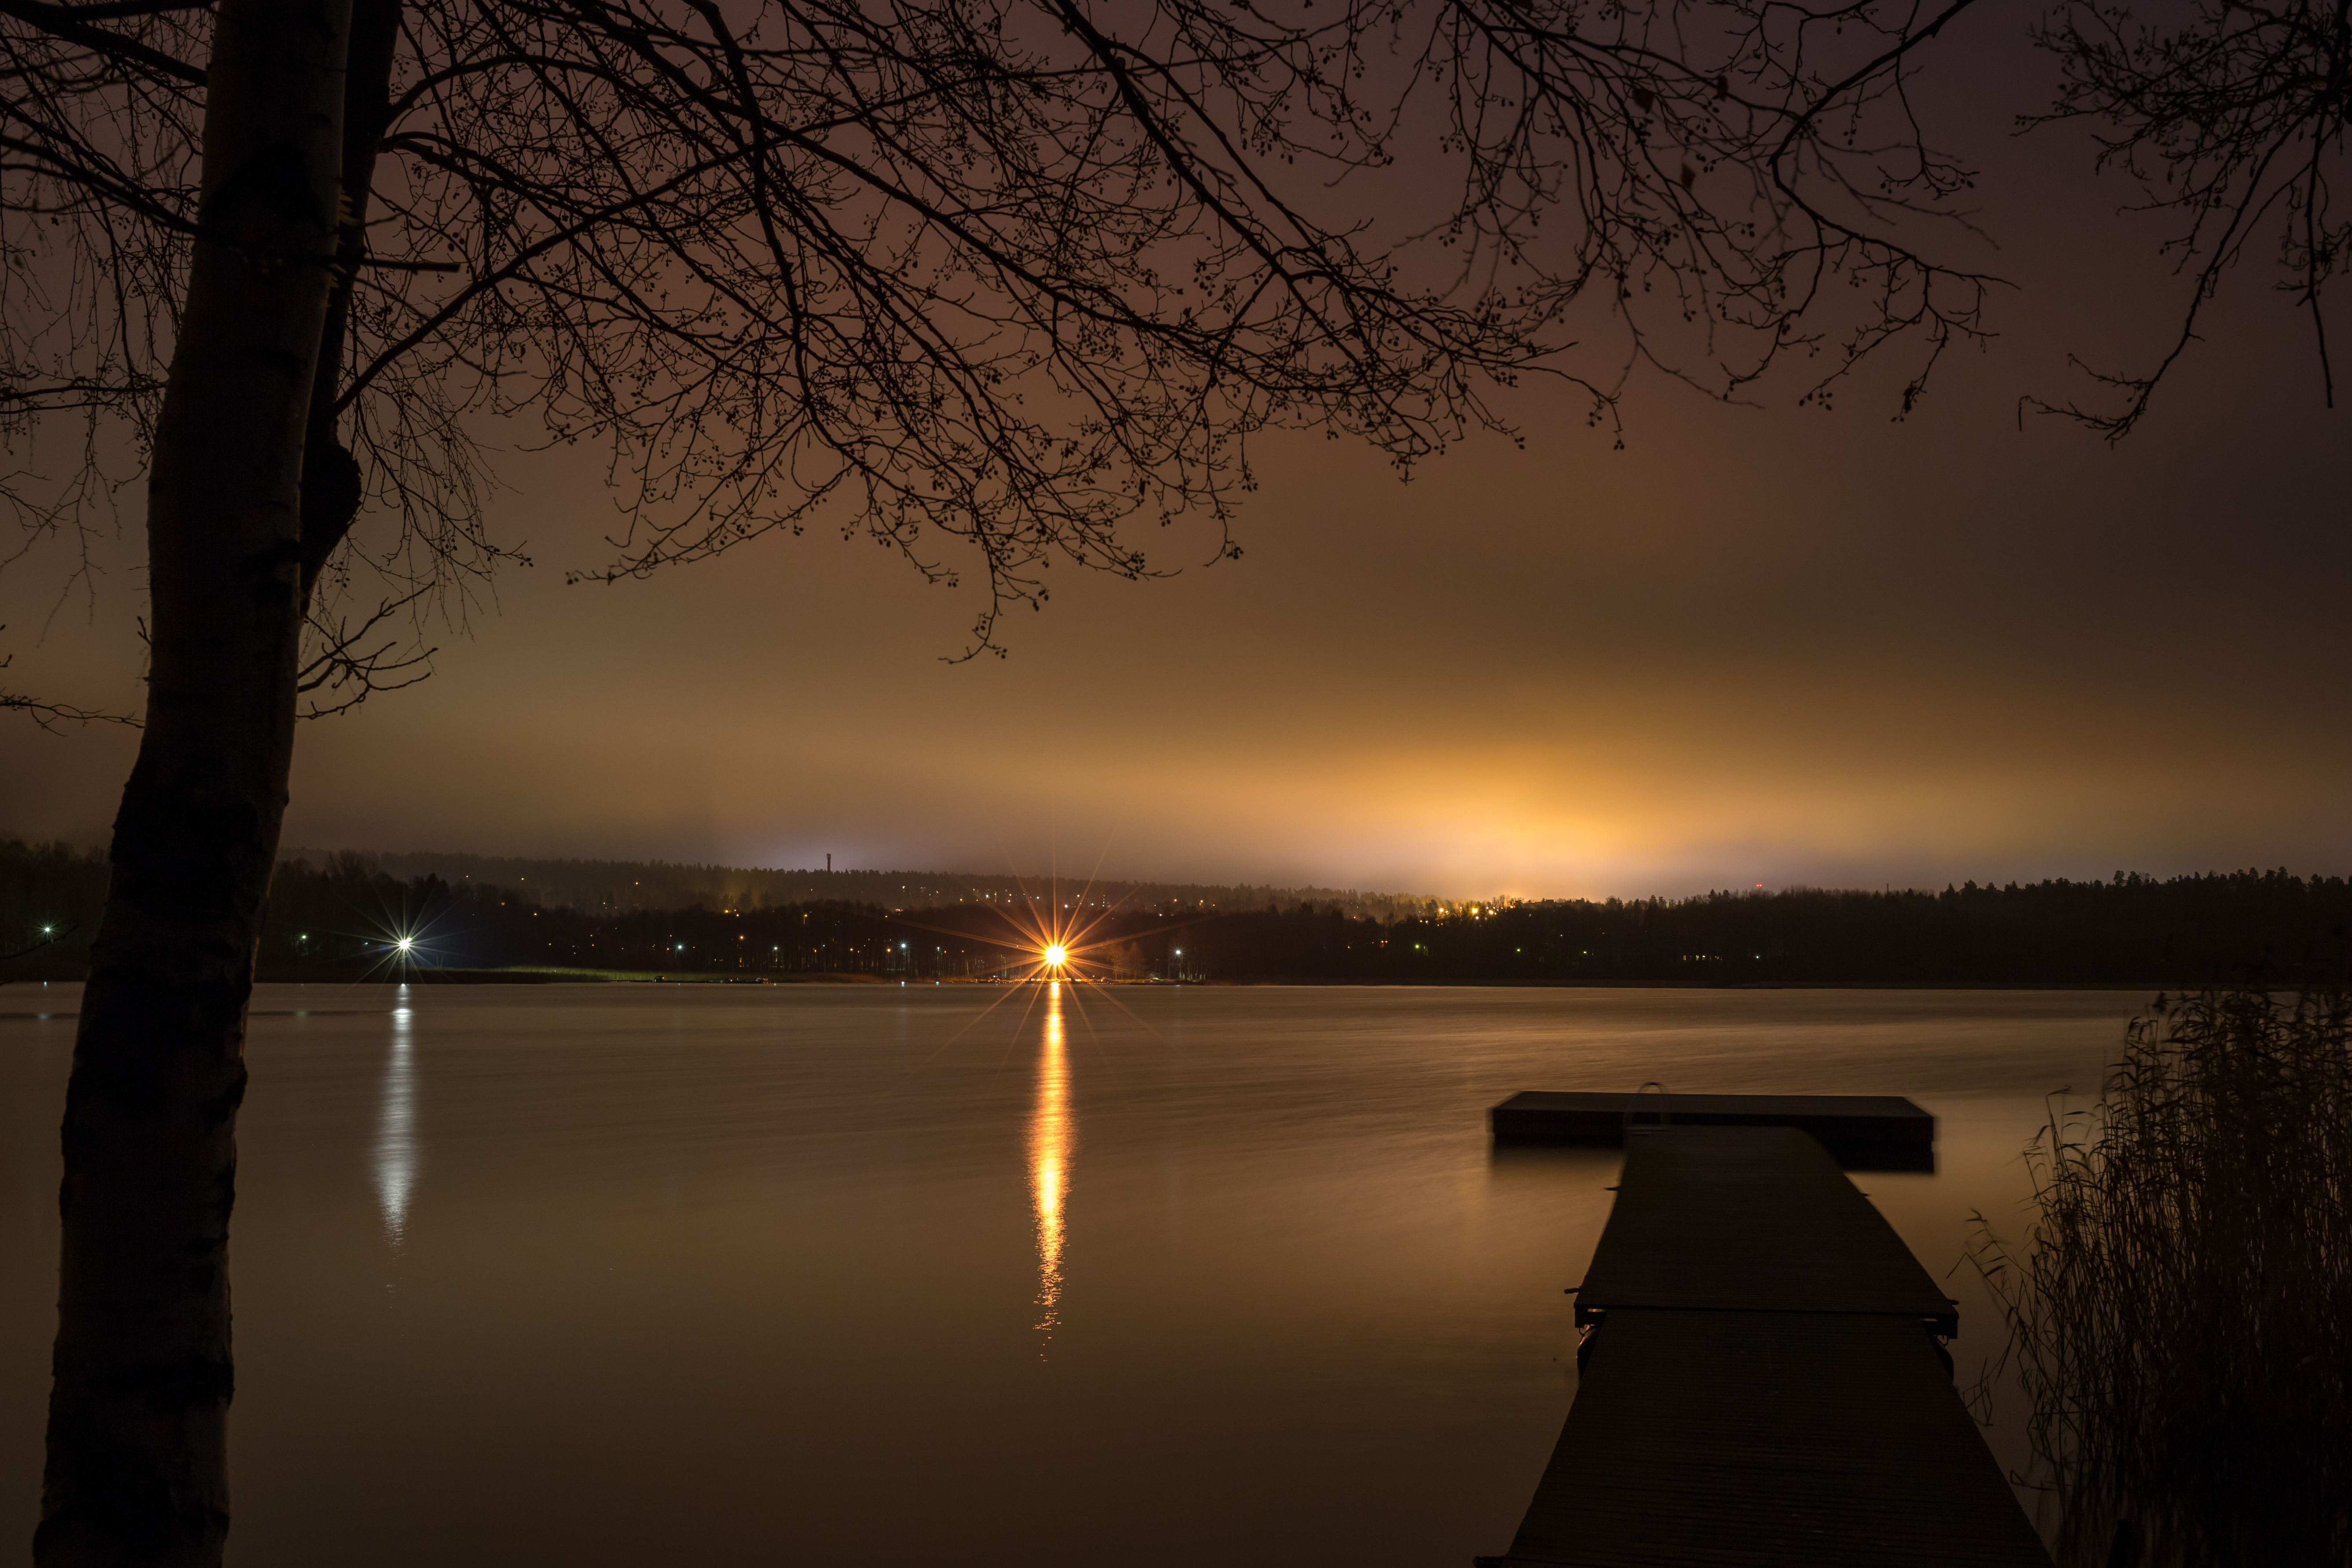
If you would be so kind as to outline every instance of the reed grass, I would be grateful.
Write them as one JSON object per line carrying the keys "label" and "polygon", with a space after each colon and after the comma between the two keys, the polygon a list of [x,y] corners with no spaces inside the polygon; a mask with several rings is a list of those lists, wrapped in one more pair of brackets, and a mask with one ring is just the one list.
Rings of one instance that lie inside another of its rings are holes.
{"label": "reed grass", "polygon": [[2026,1397],[2035,1465],[2060,1510],[2053,1549],[2063,1568],[2173,1568],[2227,1563],[2284,1568],[2352,1563],[2352,1005],[2340,989],[2309,989],[2289,997],[2242,987],[2158,1001],[2153,1013],[2135,1021],[2096,1104],[2070,1110],[2059,1101],[2026,1154],[2034,1186],[2033,1218],[2021,1247],[2007,1247],[1979,1215],[1971,1258],[2009,1320],[2010,1345],[1982,1387],[2013,1370]]}

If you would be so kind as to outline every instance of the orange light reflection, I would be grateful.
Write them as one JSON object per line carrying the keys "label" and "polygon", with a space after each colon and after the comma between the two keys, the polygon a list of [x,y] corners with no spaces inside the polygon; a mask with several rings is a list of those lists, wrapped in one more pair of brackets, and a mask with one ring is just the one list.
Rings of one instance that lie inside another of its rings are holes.
{"label": "orange light reflection", "polygon": [[1028,1158],[1038,1255],[1037,1329],[1048,1343],[1061,1321],[1059,1304],[1064,1286],[1065,1223],[1072,1160],[1076,1145],[1076,1128],[1069,1094],[1069,1073],[1063,1009],[1062,984],[1058,980],[1048,984],[1034,1100],[1028,1128]]}

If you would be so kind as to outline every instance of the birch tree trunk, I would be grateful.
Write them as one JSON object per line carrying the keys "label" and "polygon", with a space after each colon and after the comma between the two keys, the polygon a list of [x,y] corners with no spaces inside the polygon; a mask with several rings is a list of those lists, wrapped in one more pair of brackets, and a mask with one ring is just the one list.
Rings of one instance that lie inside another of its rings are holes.
{"label": "birch tree trunk", "polygon": [[300,491],[305,433],[330,289],[351,0],[227,0],[220,6],[207,74],[199,237],[152,459],[148,517],[153,640],[145,734],[114,826],[109,896],[84,995],[63,1131],[59,1312],[37,1563],[47,1567],[218,1564],[227,1531],[226,1420],[233,1388],[226,1244],[235,1179],[235,1117],[247,1081],[242,1049],[257,940],[287,797],[301,613]]}

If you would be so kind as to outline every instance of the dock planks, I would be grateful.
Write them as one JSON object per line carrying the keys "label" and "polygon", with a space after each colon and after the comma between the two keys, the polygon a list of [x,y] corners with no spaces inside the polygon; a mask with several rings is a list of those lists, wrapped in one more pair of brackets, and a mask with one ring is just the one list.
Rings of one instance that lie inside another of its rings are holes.
{"label": "dock planks", "polygon": [[1588,1325],[1601,1310],[1640,1308],[1793,1312],[1878,1313],[1932,1322],[1945,1335],[1958,1333],[1956,1309],[1879,1213],[1809,1134],[1794,1128],[1676,1128],[1635,1133],[1612,1212],[1578,1294],[1577,1322]]}
{"label": "dock planks", "polygon": [[2049,1568],[2049,1560],[1960,1402],[1930,1331],[1954,1331],[1956,1311],[1898,1237],[1808,1134],[1795,1129],[1675,1127],[1633,1136],[1615,1206],[1578,1298],[1578,1321],[1591,1325],[1590,1355],[1559,1440],[1507,1556],[1481,1561],[1514,1568]]}
{"label": "dock planks", "polygon": [[1836,1568],[1840,1565],[2049,1568],[2049,1562],[1916,1321],[1864,1315],[1638,1311],[1612,1320],[1597,1344],[1554,1455],[1505,1562],[1518,1568]]}

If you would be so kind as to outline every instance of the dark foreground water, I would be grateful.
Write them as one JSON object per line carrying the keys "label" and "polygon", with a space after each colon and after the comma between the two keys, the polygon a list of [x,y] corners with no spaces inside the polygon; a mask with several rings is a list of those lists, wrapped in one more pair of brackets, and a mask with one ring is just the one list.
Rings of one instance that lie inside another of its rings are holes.
{"label": "dark foreground water", "polygon": [[[1506,1547],[1575,1389],[1569,1301],[1605,1217],[1613,1155],[1489,1150],[1484,1110],[1522,1088],[1907,1093],[1941,1118],[1938,1173],[1859,1178],[1933,1273],[1959,1259],[1972,1208],[2015,1227],[2022,1147],[2053,1089],[2090,1089],[2139,996],[2120,993],[1406,989],[264,986],[257,993],[234,1251],[238,1365],[231,1561],[239,1565],[717,1563],[1445,1565]],[[75,991],[0,988],[0,1555],[19,1553],[35,1521],[54,1287],[56,1152]],[[1963,1266],[1961,1376],[1998,1333]]]}

